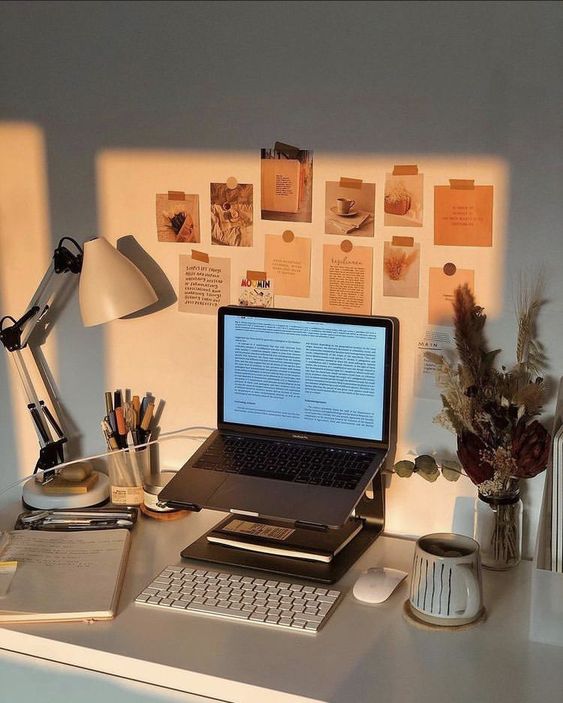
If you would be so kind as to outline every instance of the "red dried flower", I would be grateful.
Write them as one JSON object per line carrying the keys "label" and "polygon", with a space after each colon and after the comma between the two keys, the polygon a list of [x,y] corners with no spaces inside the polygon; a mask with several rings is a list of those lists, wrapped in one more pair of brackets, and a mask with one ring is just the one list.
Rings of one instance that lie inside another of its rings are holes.
{"label": "red dried flower", "polygon": [[494,466],[483,457],[487,454],[488,447],[478,436],[470,432],[464,431],[457,439],[457,455],[465,471],[473,483],[477,485],[485,481],[492,479],[494,474]]}
{"label": "red dried flower", "polygon": [[549,454],[551,436],[536,419],[527,425],[522,419],[517,423],[512,440],[512,455],[517,467],[516,475],[520,478],[530,478],[535,476],[546,468]]}

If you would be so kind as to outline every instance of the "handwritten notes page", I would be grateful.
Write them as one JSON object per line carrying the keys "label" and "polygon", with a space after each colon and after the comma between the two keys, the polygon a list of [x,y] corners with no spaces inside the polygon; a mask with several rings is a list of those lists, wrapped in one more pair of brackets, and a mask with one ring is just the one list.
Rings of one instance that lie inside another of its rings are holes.
{"label": "handwritten notes page", "polygon": [[296,237],[289,241],[285,241],[282,236],[266,234],[265,239],[265,262],[264,266],[269,278],[273,280],[276,296],[281,295],[300,297],[308,297],[310,293],[311,247],[311,240],[307,238]]}
{"label": "handwritten notes page", "polygon": [[230,304],[230,259],[215,257],[209,257],[209,262],[198,260],[189,255],[183,255],[179,257],[180,263],[180,274],[178,304],[179,312],[185,312],[203,314],[214,314],[219,306]]}
{"label": "handwritten notes page", "polygon": [[323,245],[323,311],[371,315],[372,291],[372,262],[373,250],[368,247],[354,247],[350,252],[344,252],[340,245]]}
{"label": "handwritten notes page", "polygon": [[37,530],[24,530],[11,532],[9,545],[2,555],[2,559],[18,561],[17,570],[7,596],[0,601],[0,622],[20,622],[46,620],[106,619],[112,617],[114,613],[123,571],[126,563],[130,536],[127,530],[109,530],[74,532],[45,532]]}
{"label": "handwritten notes page", "polygon": [[493,242],[492,223],[493,205],[493,185],[473,186],[471,181],[453,181],[451,186],[435,186],[434,244],[439,245],[468,246],[491,247]]}

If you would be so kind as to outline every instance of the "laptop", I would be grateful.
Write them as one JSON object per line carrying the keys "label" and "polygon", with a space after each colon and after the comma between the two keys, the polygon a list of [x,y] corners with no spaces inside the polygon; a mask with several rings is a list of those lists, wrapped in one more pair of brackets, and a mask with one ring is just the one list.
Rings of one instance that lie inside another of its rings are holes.
{"label": "laptop", "polygon": [[227,306],[218,310],[217,407],[217,428],[160,493],[159,499],[169,505],[194,510],[208,508],[249,516],[290,521],[305,526],[338,527],[344,524],[387,457],[390,443],[391,411],[394,402],[398,339],[398,321],[390,317],[358,316],[305,311]]}

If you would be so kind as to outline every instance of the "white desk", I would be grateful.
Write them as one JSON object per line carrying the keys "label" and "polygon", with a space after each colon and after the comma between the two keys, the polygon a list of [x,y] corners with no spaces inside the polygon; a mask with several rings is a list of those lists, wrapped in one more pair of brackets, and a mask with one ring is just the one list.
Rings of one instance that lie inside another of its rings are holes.
{"label": "white desk", "polygon": [[[524,563],[511,573],[484,573],[485,601],[489,614],[487,621],[463,632],[427,632],[404,621],[401,610],[408,590],[405,582],[384,605],[368,606],[355,601],[349,590],[361,569],[374,565],[386,565],[409,570],[414,543],[382,536],[337,586],[346,593],[345,597],[321,632],[315,635],[279,631],[246,623],[226,622],[182,612],[162,612],[133,604],[134,598],[164,565],[180,563],[179,550],[219,520],[220,514],[205,511],[168,524],[142,518],[137,524],[117,618],[113,622],[21,625],[0,628],[0,648],[191,694],[181,699],[190,702],[201,696],[227,701],[269,703],[310,700],[343,703],[381,701],[387,703],[431,703],[449,702],[488,703],[561,702],[563,687],[563,649],[528,642],[529,582],[531,563]],[[10,528],[19,509],[16,503],[0,514],[3,528]],[[101,676],[87,673],[88,688]],[[67,667],[71,679],[78,671]]]}

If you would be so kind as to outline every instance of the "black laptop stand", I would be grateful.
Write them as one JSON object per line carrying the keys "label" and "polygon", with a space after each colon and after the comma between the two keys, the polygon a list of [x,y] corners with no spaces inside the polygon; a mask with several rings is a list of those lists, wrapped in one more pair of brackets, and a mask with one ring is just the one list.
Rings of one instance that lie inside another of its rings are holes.
{"label": "black laptop stand", "polygon": [[[382,532],[384,524],[384,476],[380,471],[372,481],[372,498],[365,494],[357,505],[354,515],[351,519],[358,521],[363,525],[358,534],[327,563],[312,560],[306,558],[275,555],[209,542],[207,537],[217,526],[180,552],[183,558],[232,566],[242,567],[325,583],[333,583],[339,580],[352,565]],[[317,530],[311,528],[311,541],[314,541],[314,535]],[[242,515],[243,519],[252,521],[252,518]]]}

